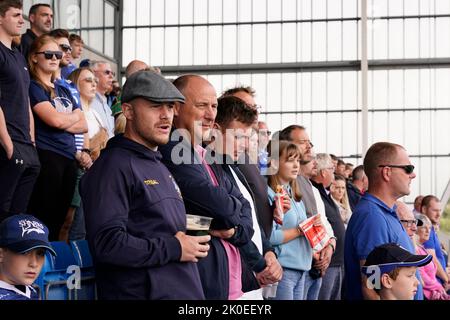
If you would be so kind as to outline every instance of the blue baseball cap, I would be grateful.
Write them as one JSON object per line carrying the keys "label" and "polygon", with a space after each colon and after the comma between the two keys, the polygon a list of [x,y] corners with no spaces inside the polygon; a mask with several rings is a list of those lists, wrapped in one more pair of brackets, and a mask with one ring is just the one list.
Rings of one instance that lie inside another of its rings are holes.
{"label": "blue baseball cap", "polygon": [[0,225],[0,247],[7,248],[17,253],[25,253],[37,248],[43,248],[49,251],[56,257],[56,253],[52,248],[48,238],[49,232],[48,228],[39,220],[35,217],[30,215],[21,214],[12,216],[4,220]]}
{"label": "blue baseball cap", "polygon": [[381,274],[388,273],[399,267],[421,267],[429,263],[432,259],[432,255],[416,255],[411,253],[396,243],[389,243],[377,247],[370,252],[363,267],[361,269],[363,274],[370,276],[371,274],[370,266],[377,266],[380,270]]}

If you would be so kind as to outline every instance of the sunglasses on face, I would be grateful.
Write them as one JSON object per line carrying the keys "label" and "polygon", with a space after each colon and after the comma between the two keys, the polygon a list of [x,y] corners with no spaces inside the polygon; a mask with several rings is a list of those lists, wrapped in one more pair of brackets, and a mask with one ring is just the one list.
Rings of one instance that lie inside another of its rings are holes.
{"label": "sunglasses on face", "polygon": [[414,170],[414,165],[380,165],[377,167],[387,167],[396,168],[400,168],[404,170],[406,174],[412,174]]}
{"label": "sunglasses on face", "polygon": [[115,77],[115,72],[110,70],[107,70],[103,71],[105,75],[110,76],[108,75],[113,75],[111,76]]}
{"label": "sunglasses on face", "polygon": [[72,47],[70,45],[64,44],[60,44],[59,46],[61,49],[62,50],[65,52],[72,51]]}
{"label": "sunglasses on face", "polygon": [[43,54],[45,58],[45,59],[50,60],[55,56],[58,60],[62,59],[63,53],[60,51],[44,51],[40,52],[36,52],[36,54]]}
{"label": "sunglasses on face", "polygon": [[399,220],[406,225],[406,227],[410,228],[411,227],[414,225],[417,226],[418,222],[418,220],[416,219],[412,220]]}

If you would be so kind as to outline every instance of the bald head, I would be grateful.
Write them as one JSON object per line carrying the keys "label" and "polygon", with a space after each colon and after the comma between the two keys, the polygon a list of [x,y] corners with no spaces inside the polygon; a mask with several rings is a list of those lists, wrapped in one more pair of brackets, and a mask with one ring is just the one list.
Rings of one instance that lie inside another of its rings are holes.
{"label": "bald head", "polygon": [[129,63],[126,69],[126,75],[125,73],[126,78],[128,78],[133,74],[139,71],[149,69],[149,67],[145,62],[138,60],[133,60],[133,61]]}

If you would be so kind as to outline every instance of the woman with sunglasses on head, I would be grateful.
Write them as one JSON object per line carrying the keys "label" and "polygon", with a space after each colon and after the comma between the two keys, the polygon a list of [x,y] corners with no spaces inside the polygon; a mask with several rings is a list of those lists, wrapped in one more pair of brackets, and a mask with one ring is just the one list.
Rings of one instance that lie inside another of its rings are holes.
{"label": "woman with sunglasses on head", "polygon": [[48,35],[43,35],[35,40],[30,49],[28,59],[30,68],[31,82],[29,92],[30,102],[35,118],[36,145],[41,165],[41,171],[32,195],[28,212],[41,219],[49,227],[51,240],[57,240],[60,229],[63,223],[73,195],[77,173],[77,162],[75,158],[76,151],[74,134],[87,132],[87,125],[81,110],[68,89],[58,85],[55,81],[55,74],[59,67],[60,60],[63,55],[54,39]]}

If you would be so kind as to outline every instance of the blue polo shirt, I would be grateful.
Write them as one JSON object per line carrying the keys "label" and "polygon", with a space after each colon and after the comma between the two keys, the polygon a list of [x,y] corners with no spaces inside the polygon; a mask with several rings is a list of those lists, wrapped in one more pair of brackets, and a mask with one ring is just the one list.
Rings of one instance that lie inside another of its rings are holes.
{"label": "blue polo shirt", "polygon": [[[344,257],[345,263],[346,299],[351,300],[362,300],[361,281],[360,260],[365,260],[370,252],[377,246],[388,243],[396,243],[403,247],[412,253],[415,253],[413,244],[405,230],[396,215],[396,206],[390,208],[379,199],[370,194],[366,193],[357,205],[348,225],[346,232]],[[423,297],[422,288],[418,288],[417,298]]]}
{"label": "blue polo shirt", "polygon": [[429,240],[424,243],[424,247],[427,249],[431,249],[435,250],[436,256],[444,270],[445,270],[447,266],[447,262],[444,256],[438,237],[434,228],[435,227],[432,227]]}

